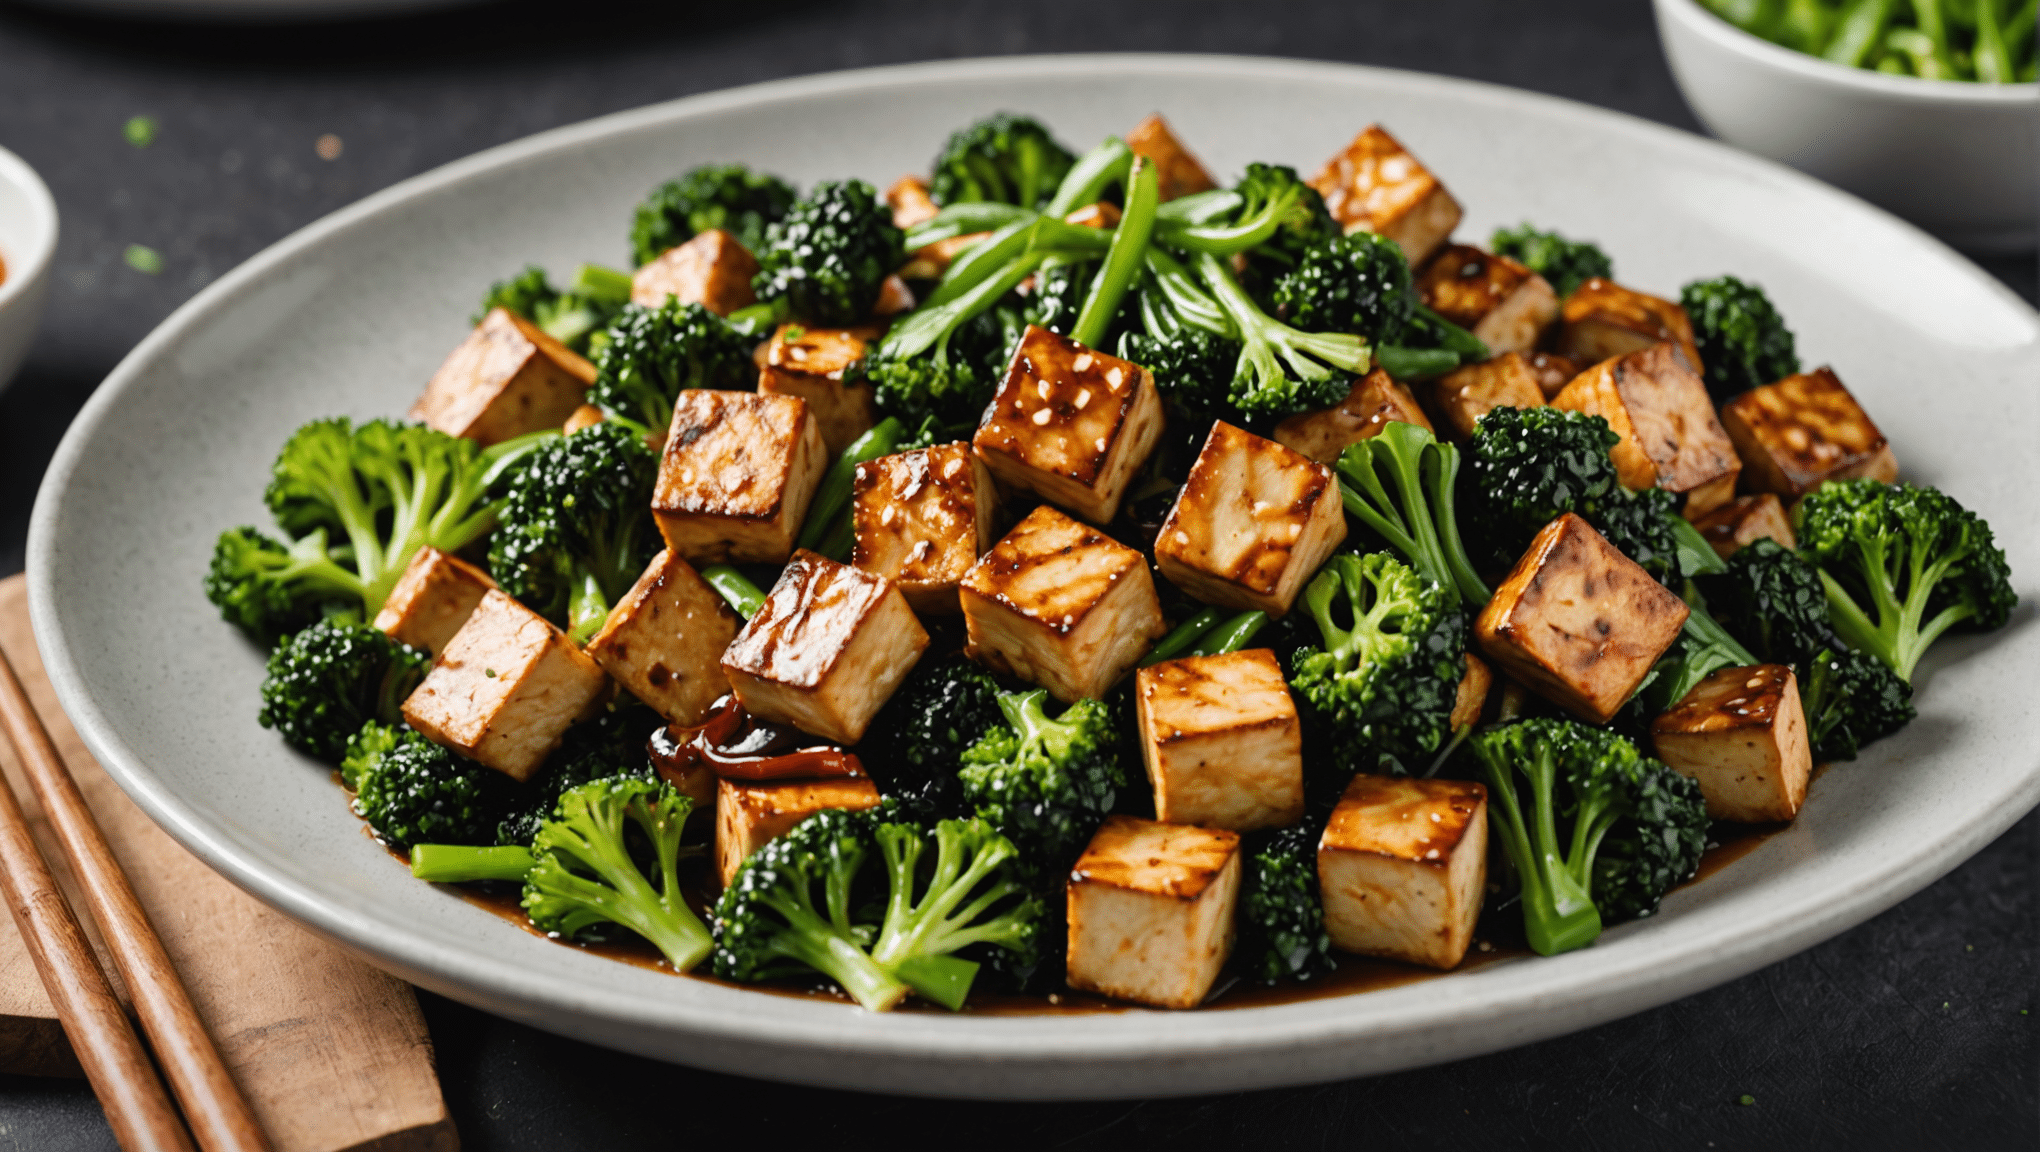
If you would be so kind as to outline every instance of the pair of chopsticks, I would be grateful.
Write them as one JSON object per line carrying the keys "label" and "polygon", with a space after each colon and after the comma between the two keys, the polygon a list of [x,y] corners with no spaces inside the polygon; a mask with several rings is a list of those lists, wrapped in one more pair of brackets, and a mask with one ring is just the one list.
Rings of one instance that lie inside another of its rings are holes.
{"label": "pair of chopsticks", "polygon": [[269,1152],[269,1144],[196,1013],[188,993],[4,652],[0,652],[0,721],[103,935],[157,1059],[182,1110],[181,1117],[112,991],[78,919],[32,839],[25,815],[6,778],[0,776],[0,887],[77,1056],[123,1150],[191,1150],[193,1136],[202,1152]]}

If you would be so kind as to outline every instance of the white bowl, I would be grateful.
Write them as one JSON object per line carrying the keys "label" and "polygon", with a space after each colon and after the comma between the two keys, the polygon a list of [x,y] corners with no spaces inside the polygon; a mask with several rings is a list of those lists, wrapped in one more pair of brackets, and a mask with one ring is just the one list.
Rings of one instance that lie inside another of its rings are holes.
{"label": "white bowl", "polygon": [[1774,44],[1736,28],[1691,0],[1654,0],[1660,37],[1680,89],[1699,119],[1721,139],[1833,183],[1914,222],[1952,244],[1974,252],[1999,253],[2032,250],[2040,222],[2040,84],[1999,85],[1925,80],[1842,66]]}
{"label": "white bowl", "polygon": [[58,233],[57,209],[50,193],[35,171],[15,154],[0,147],[0,261],[4,261],[5,277],[0,282],[0,386],[5,386],[26,357],[46,302],[50,270]]}

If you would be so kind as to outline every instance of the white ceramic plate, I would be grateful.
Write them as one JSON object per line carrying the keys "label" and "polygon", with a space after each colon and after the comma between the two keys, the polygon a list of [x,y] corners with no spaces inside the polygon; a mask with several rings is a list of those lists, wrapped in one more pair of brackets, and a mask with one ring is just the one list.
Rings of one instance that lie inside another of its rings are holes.
{"label": "white ceramic plate", "polygon": [[[1944,874],[2040,800],[2040,637],[2031,609],[2040,554],[2034,516],[2040,316],[1972,266],[1910,226],[1783,168],[1627,117],[1501,88],[1353,67],[1209,57],[1096,56],[963,62],[838,74],[706,95],[551,132],[469,158],[376,195],[288,238],[207,289],[141,344],[95,394],[59,448],[35,508],[29,547],[33,620],[58,692],[93,750],[129,793],[179,840],[260,898],[409,980],[491,1011],[603,1044],[705,1067],[809,1083],[943,1095],[1074,1097],[1204,1092],[1344,1077],[1466,1056],[1578,1029],[1677,998],[1760,967],[1860,922]],[[621,262],[630,207],[655,182],[705,160],[743,160],[807,182],[850,174],[878,183],[923,167],[952,127],[996,109],[1032,111],[1081,148],[1159,108],[1218,174],[1261,158],[1313,168],[1372,119],[1389,124],[1467,204],[1466,238],[1526,218],[1604,243],[1625,282],[1667,294],[1692,277],[1730,271],[1761,281],[1794,324],[1809,363],[1833,362],[1893,437],[1907,475],[1946,486],[1994,521],[2028,603],[2002,633],[1946,641],[1927,662],[1916,724],[1817,780],[1799,822],[1706,882],[1674,893],[1659,917],[1610,931],[1595,948],[1337,999],[1244,1010],[1019,1017],[867,1014],[833,1001],[770,995],[644,971],[540,940],[409,876],[364,835],[324,770],[294,756],[253,720],[262,661],[199,594],[214,535],[233,523],[267,523],[260,495],[275,447],[308,417],[400,414],[454,342],[481,287],[533,259],[560,271],[585,258]]]}

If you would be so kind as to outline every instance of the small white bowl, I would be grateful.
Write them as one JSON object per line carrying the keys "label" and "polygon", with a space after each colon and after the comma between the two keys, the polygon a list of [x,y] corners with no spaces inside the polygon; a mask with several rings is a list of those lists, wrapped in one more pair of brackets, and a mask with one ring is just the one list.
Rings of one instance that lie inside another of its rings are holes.
{"label": "small white bowl", "polygon": [[51,194],[34,170],[14,153],[0,147],[0,259],[5,265],[5,279],[0,281],[0,386],[6,385],[26,357],[45,306],[58,231],[57,209]]}
{"label": "small white bowl", "polygon": [[2040,84],[1999,85],[1925,80],[1850,68],[1781,47],[1738,29],[1692,0],[1654,0],[1661,42],[1684,96],[1702,122],[1724,141],[1785,163],[1853,192],[1972,252],[2001,253],[2033,249],[2040,226]]}

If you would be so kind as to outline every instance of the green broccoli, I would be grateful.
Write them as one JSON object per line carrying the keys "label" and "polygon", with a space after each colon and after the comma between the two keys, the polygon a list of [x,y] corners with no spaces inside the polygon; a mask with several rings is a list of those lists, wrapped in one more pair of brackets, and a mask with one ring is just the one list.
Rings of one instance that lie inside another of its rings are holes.
{"label": "green broccoli", "polygon": [[1322,807],[1298,823],[1252,839],[1242,850],[1244,859],[1235,959],[1248,978],[1270,985],[1287,980],[1305,981],[1337,967],[1324,923],[1317,861],[1319,846],[1331,809]]}
{"label": "green broccoli", "polygon": [[1025,322],[1018,307],[1002,304],[965,316],[959,308],[948,313],[954,322],[932,346],[902,356],[881,345],[847,373],[845,378],[871,382],[877,407],[899,419],[908,429],[921,429],[924,434],[910,435],[901,448],[968,437],[1000,384],[1012,350],[1023,334]]}
{"label": "green broccoli", "polygon": [[329,546],[327,530],[319,527],[295,542],[282,543],[248,525],[224,531],[217,541],[204,582],[204,594],[221,612],[222,618],[246,631],[256,641],[268,647],[325,616],[359,622],[363,590],[359,577],[346,564],[346,552]]}
{"label": "green broccoli", "polygon": [[1911,685],[1873,654],[1835,647],[1821,649],[1798,663],[1802,678],[1802,704],[1814,758],[1821,762],[1856,759],[1861,747],[1898,731],[1917,717]]}
{"label": "green broccoli", "polygon": [[635,264],[642,266],[703,231],[719,228],[732,234],[753,254],[764,248],[768,227],[785,218],[796,199],[795,188],[777,176],[752,170],[739,163],[700,166],[654,189],[634,210],[630,239]]}
{"label": "green broccoli", "polygon": [[373,719],[392,724],[401,722],[401,704],[430,668],[431,653],[396,641],[376,628],[358,623],[320,621],[290,637],[270,654],[261,690],[262,704],[258,719],[263,727],[276,729],[288,744],[318,759],[336,763],[365,723]]}
{"label": "green broccoli", "polygon": [[[570,939],[606,922],[621,925],[656,946],[676,971],[686,973],[709,956],[714,944],[709,930],[689,907],[677,876],[683,833],[693,802],[667,783],[625,776],[594,780],[562,792],[554,816],[538,829],[530,849],[536,862],[526,876],[521,903],[534,926],[551,935]],[[640,833],[656,886],[633,852],[632,829]]]}
{"label": "green broccoli", "polygon": [[1693,325],[1696,345],[1704,365],[1703,379],[1717,405],[1743,392],[1781,380],[1800,371],[1793,335],[1761,288],[1729,276],[1691,282],[1681,289],[1680,302]]}
{"label": "green broccoli", "polygon": [[[888,888],[885,914],[871,948],[871,958],[926,998],[952,1010],[960,1010],[981,965],[958,954],[968,949],[991,947],[1010,952],[1023,967],[1037,957],[1044,902],[1022,881],[1015,846],[983,819],[940,821],[931,832],[915,822],[882,822],[872,830],[886,865]],[[932,838],[934,853],[923,865]]]}
{"label": "green broccoli", "polygon": [[1516,260],[1543,276],[1561,298],[1569,296],[1588,279],[1613,277],[1612,261],[1595,243],[1569,240],[1554,232],[1542,231],[1526,222],[1515,229],[1498,229],[1491,238],[1491,246],[1496,253]]}
{"label": "green broccoli", "polygon": [[588,402],[600,406],[609,420],[625,422],[641,436],[664,436],[671,424],[674,406],[681,390],[699,388],[739,391],[754,388],[757,372],[751,357],[752,341],[738,334],[727,322],[698,303],[683,303],[673,296],[657,308],[627,304],[609,326],[603,345],[593,359],[598,373],[587,394]]}
{"label": "green broccoli", "polygon": [[1047,128],[1031,117],[999,112],[953,133],[931,167],[930,196],[937,205],[990,201],[1037,209],[1044,206],[1075,162],[1075,156],[1055,140]]}
{"label": "green broccoli", "polygon": [[1346,447],[1337,464],[1345,509],[1368,526],[1423,575],[1469,605],[1484,605],[1491,594],[1467,555],[1458,527],[1456,482],[1461,461],[1458,448],[1438,441],[1428,430],[1416,425],[1397,421],[1388,423],[1379,434]]}
{"label": "green broccoli", "polygon": [[998,683],[987,670],[960,652],[941,658],[925,658],[916,665],[875,718],[858,752],[883,794],[943,816],[968,814],[957,775],[964,752],[1003,720]]}
{"label": "green broccoli", "polygon": [[387,845],[401,849],[422,843],[484,845],[492,843],[505,780],[499,773],[463,759],[411,729],[370,720],[351,740],[340,763],[343,783],[355,794],[353,809]]}
{"label": "green broccoli", "polygon": [[631,297],[631,278],[627,273],[584,263],[564,290],[552,287],[543,268],[529,265],[519,276],[492,284],[469,323],[478,325],[490,310],[500,306],[524,318],[571,349],[585,353],[601,342],[596,338]]}
{"label": "green broccoli", "polygon": [[821,183],[769,228],[764,248],[758,255],[760,269],[753,282],[759,301],[785,309],[791,318],[822,325],[847,326],[868,320],[884,280],[903,262],[902,234],[872,187],[859,180]]}
{"label": "green broccoli", "polygon": [[1005,722],[992,727],[961,755],[959,778],[966,803],[1020,849],[1023,867],[1036,876],[1056,874],[1076,858],[1128,782],[1111,708],[1095,698],[1076,701],[1052,719],[1045,711],[1046,690],[1038,690],[999,694],[996,701]]}
{"label": "green broccoli", "polygon": [[1180,326],[1172,335],[1158,336],[1148,332],[1126,332],[1119,342],[1119,356],[1149,369],[1160,395],[1194,412],[1223,418],[1234,411],[1229,398],[1242,347],[1237,341],[1200,329]]}
{"label": "green broccoli", "polygon": [[1277,315],[1286,322],[1308,330],[1359,334],[1375,345],[1399,343],[1414,316],[1417,302],[1410,269],[1397,243],[1375,234],[1362,232],[1349,235],[1333,235],[1305,249],[1295,267],[1275,281],[1271,295]]}
{"label": "green broccoli", "polygon": [[647,747],[654,732],[666,724],[663,716],[626,695],[597,718],[569,727],[560,745],[529,780],[516,786],[505,802],[495,838],[499,845],[529,846],[541,825],[552,815],[563,792],[594,780],[609,777],[656,778]]}

